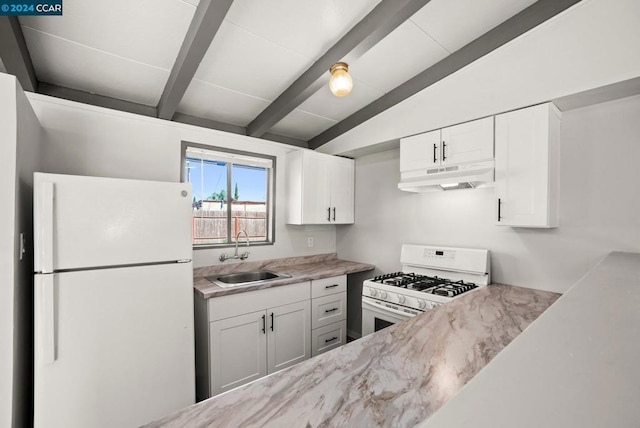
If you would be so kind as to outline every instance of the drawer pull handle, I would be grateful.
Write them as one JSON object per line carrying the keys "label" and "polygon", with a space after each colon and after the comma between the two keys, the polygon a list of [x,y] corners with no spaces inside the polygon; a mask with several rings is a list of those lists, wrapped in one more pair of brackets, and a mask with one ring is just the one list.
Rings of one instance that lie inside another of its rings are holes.
{"label": "drawer pull handle", "polygon": [[329,285],[325,286],[325,289],[328,289],[338,287],[339,284],[332,284],[334,285]]}
{"label": "drawer pull handle", "polygon": [[328,343],[334,341],[338,339],[338,337],[332,337],[331,339],[327,339],[326,338],[325,343]]}
{"label": "drawer pull handle", "polygon": [[331,309],[325,310],[325,313],[328,313],[333,312],[339,310],[339,308],[333,308]]}
{"label": "drawer pull handle", "polygon": [[262,324],[263,324],[262,328],[262,332],[266,334],[266,315],[262,315]]}

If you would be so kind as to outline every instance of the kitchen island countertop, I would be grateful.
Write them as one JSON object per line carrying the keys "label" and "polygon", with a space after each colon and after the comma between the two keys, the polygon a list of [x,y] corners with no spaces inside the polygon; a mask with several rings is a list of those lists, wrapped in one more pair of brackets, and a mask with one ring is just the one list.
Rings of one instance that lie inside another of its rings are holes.
{"label": "kitchen island countertop", "polygon": [[[204,299],[268,288],[318,279],[373,270],[374,265],[338,259],[335,253],[320,255],[286,258],[252,262],[232,263],[194,269],[194,289],[197,294]],[[207,276],[251,271],[261,269],[266,269],[291,276],[289,278],[267,281],[243,286],[221,287],[207,280]]]}
{"label": "kitchen island countertop", "polygon": [[542,317],[497,357],[436,414],[420,426],[426,428],[452,427],[497,428],[507,427],[532,428],[544,427],[581,428],[623,428],[640,426],[640,407],[636,404],[640,391],[640,344],[638,340],[640,328],[640,253],[613,252],[563,295]]}
{"label": "kitchen island countertop", "polygon": [[430,416],[438,409],[558,298],[559,294],[514,286],[493,284],[464,295],[447,304],[279,372],[171,414],[149,425],[153,427],[230,426],[303,427],[334,426],[412,426]]}

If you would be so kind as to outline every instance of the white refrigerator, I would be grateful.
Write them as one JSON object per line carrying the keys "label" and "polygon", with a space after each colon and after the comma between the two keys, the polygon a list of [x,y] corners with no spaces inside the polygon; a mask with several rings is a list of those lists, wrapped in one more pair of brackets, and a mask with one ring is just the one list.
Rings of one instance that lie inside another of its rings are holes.
{"label": "white refrigerator", "polygon": [[194,403],[195,389],[191,222],[191,188],[188,184],[35,173],[34,178],[35,302],[34,420],[35,427],[118,427],[138,426]]}

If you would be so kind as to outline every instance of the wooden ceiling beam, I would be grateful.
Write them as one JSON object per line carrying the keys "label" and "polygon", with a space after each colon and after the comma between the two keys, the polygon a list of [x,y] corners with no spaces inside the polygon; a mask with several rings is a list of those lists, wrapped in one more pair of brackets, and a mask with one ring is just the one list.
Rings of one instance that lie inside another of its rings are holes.
{"label": "wooden ceiling beam", "polygon": [[199,66],[234,0],[200,0],[169,77],[164,89],[157,108],[159,118],[171,120],[179,105]]}
{"label": "wooden ceiling beam", "polygon": [[394,30],[430,1],[428,0],[382,0],[366,17],[359,22],[344,36],[323,55],[247,126],[248,136],[260,137],[319,89],[323,85],[328,82],[330,67],[337,62],[342,61],[349,63],[354,61]]}
{"label": "wooden ceiling beam", "polygon": [[16,76],[23,89],[34,93],[38,87],[38,81],[35,74],[33,66],[17,16],[0,16],[0,57],[5,68],[8,73]]}

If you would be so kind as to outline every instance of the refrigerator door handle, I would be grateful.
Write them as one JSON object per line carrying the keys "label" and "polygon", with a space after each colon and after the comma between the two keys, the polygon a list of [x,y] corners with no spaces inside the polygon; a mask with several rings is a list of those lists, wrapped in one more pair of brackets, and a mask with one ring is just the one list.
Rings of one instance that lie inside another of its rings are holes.
{"label": "refrigerator door handle", "polygon": [[54,183],[50,182],[42,182],[40,190],[40,208],[37,212],[39,217],[37,221],[38,226],[35,239],[39,241],[37,258],[39,259],[39,265],[35,269],[44,273],[49,273],[53,272],[53,240],[54,218]]}
{"label": "refrigerator door handle", "polygon": [[40,306],[35,309],[41,312],[37,318],[41,319],[38,328],[40,336],[35,339],[40,341],[42,350],[41,357],[42,364],[53,364],[56,359],[56,354],[55,350],[56,346],[55,333],[55,301],[54,278],[54,274],[47,274],[43,275],[36,275],[36,279],[37,293],[39,293],[39,297]]}

